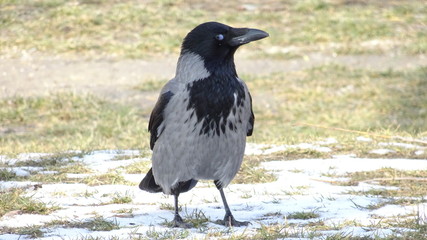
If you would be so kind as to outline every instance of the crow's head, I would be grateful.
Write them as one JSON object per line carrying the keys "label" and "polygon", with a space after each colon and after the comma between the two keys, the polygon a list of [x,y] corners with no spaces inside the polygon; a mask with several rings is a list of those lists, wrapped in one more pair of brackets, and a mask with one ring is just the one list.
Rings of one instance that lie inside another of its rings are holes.
{"label": "crow's head", "polygon": [[266,32],[257,29],[243,28],[235,28],[216,22],[208,22],[199,25],[190,32],[188,34],[184,39],[182,46],[181,55],[190,52],[199,55],[204,60],[206,68],[211,71],[219,65],[225,64],[233,62],[233,56],[238,47],[247,43],[261,39],[270,36]]}

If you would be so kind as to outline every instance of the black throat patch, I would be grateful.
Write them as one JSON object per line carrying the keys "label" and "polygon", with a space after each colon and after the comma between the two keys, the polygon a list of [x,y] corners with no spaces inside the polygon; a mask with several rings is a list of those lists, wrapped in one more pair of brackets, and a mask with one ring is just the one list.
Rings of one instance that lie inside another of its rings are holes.
{"label": "black throat patch", "polygon": [[[233,74],[213,74],[207,78],[198,80],[192,83],[187,85],[187,89],[189,92],[189,100],[187,110],[194,109],[198,123],[203,120],[203,125],[199,134],[215,135],[215,134],[219,136],[221,132],[225,133],[227,126],[226,118],[227,118],[232,110],[234,115],[238,106],[244,106],[245,94],[243,85],[237,80],[237,76]],[[235,94],[237,99],[235,105]]]}

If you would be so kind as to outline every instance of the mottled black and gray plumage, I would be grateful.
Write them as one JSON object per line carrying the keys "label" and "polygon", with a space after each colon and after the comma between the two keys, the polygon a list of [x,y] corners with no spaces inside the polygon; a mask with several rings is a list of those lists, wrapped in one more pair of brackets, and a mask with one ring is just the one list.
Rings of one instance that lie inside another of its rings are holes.
{"label": "mottled black and gray plumage", "polygon": [[226,212],[223,224],[236,226],[247,225],[249,222],[239,222],[234,219],[228,206],[223,190],[232,180],[241,166],[246,143],[246,137],[252,135],[254,124],[254,117],[251,96],[246,85],[237,75],[234,62],[234,54],[238,47],[244,44],[267,37],[267,33],[261,30],[244,28],[233,28],[217,22],[207,22],[196,27],[184,38],[175,77],[164,86],[150,117],[148,128],[151,134],[150,146],[153,151],[152,162],[152,167],[141,182],[139,187],[143,190],[150,192],[161,192],[175,195],[175,211],[174,226],[189,227],[182,220],[178,213],[178,197],[180,193],[187,192],[195,186],[198,180],[205,179],[213,180],[220,192]]}

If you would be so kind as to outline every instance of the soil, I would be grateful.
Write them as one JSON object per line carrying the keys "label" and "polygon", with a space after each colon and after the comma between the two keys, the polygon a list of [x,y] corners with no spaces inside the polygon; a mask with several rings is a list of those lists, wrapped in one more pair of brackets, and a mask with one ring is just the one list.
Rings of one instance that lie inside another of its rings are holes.
{"label": "soil", "polygon": [[[60,91],[74,91],[78,93],[91,93],[103,98],[135,104],[141,106],[152,106],[157,98],[157,92],[144,92],[135,90],[135,86],[140,85],[149,80],[158,79],[168,80],[174,76],[177,56],[168,58],[163,58],[150,61],[141,60],[84,59],[60,57],[35,57],[27,55],[20,58],[0,58],[0,98],[6,98],[16,96],[38,96]],[[385,70],[390,69],[399,70],[427,65],[427,55],[352,55],[336,56],[321,54],[312,54],[303,59],[280,60],[266,59],[259,60],[236,56],[236,66],[240,76],[249,74],[264,75],[276,72],[285,72],[301,70],[329,63],[339,64],[355,68],[363,68],[377,70]]]}

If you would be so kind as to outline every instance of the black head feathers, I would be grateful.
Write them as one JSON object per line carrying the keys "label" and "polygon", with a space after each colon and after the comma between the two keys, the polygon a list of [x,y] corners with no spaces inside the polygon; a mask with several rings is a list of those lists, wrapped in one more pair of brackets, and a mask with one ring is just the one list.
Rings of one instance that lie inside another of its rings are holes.
{"label": "black head feathers", "polygon": [[257,29],[243,28],[233,28],[224,24],[216,22],[207,22],[197,26],[191,31],[187,35],[183,40],[181,54],[188,52],[196,53],[204,59],[206,64],[222,62],[230,60],[233,61],[233,56],[238,47],[244,44],[270,36],[266,32]]}

